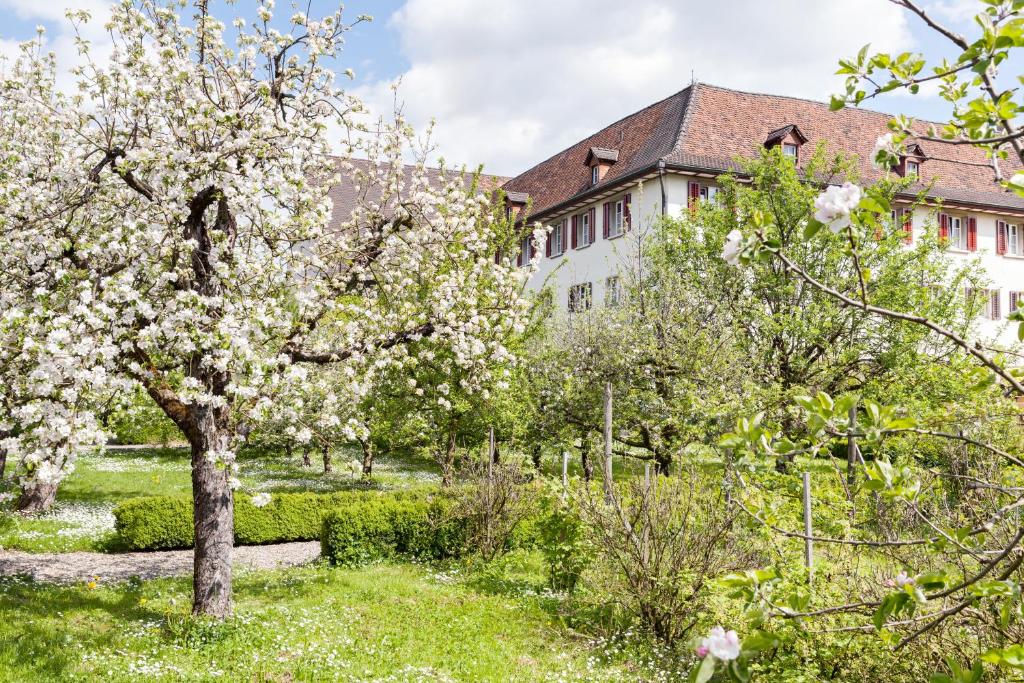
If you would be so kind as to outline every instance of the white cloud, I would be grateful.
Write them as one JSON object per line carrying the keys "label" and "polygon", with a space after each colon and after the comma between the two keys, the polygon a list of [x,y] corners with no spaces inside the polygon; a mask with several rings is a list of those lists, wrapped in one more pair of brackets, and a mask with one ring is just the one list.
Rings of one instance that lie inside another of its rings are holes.
{"label": "white cloud", "polygon": [[[68,10],[86,10],[90,16],[90,21],[79,25],[79,36],[90,44],[91,53],[97,63],[105,65],[111,52],[109,37],[103,26],[109,20],[112,3],[108,0],[0,0],[0,12],[10,12],[20,19],[41,24],[46,28],[45,49],[55,52],[59,71],[58,84],[62,89],[71,90],[75,84],[69,70],[83,62],[77,43],[73,24],[65,17]],[[20,41],[5,38],[0,40],[0,56],[15,57]],[[25,35],[25,39],[34,37]]]}
{"label": "white cloud", "polygon": [[929,5],[928,11],[934,13],[938,18],[956,23],[961,23],[970,22],[974,16],[982,12],[985,7],[976,0],[939,0]]}
{"label": "white cloud", "polygon": [[[403,55],[411,66],[402,76],[401,96],[407,117],[418,126],[436,116],[439,150],[451,163],[484,163],[489,171],[513,175],[612,121],[685,87],[694,75],[703,82],[742,89],[823,99],[840,88],[841,80],[834,75],[839,57],[851,56],[868,41],[875,50],[908,50],[913,44],[904,12],[887,0],[735,0],[719,3],[670,0],[560,0],[519,0],[500,4],[473,0],[411,0],[388,21],[399,32]],[[387,111],[393,98],[387,82],[364,83],[357,90],[374,109]]]}

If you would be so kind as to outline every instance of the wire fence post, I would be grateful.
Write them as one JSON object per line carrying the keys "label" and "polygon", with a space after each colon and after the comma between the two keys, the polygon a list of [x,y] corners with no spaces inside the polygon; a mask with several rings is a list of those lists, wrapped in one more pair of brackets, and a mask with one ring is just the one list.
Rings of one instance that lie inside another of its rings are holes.
{"label": "wire fence post", "polygon": [[803,508],[804,524],[805,546],[805,563],[808,573],[808,583],[811,583],[813,579],[813,530],[811,508],[810,473],[805,471],[802,475],[803,491]]}
{"label": "wire fence post", "polygon": [[564,499],[567,495],[568,489],[568,468],[570,455],[568,451],[563,450],[562,455],[562,475],[563,497]]}
{"label": "wire fence post", "polygon": [[858,457],[858,448],[856,437],[852,435],[856,431],[857,417],[857,408],[855,403],[849,410],[849,421],[847,442],[847,468],[846,483],[847,493],[850,504],[850,518],[853,519],[856,511],[855,504],[854,490],[856,482],[856,468]]}
{"label": "wire fence post", "polygon": [[612,502],[612,414],[613,408],[612,387],[611,382],[606,382],[604,390],[604,428],[603,432],[604,442],[604,460],[603,464],[605,496],[607,502]]}

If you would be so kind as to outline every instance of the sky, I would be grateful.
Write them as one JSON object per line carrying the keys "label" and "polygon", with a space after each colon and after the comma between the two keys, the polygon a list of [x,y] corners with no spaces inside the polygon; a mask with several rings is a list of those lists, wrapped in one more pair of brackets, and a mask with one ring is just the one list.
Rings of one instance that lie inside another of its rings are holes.
{"label": "sky", "polygon": [[[390,113],[396,98],[391,86],[398,81],[397,97],[408,120],[420,129],[434,120],[437,153],[450,165],[483,166],[486,172],[514,176],[611,122],[685,88],[692,80],[744,90],[824,100],[842,89],[842,78],[835,75],[838,59],[852,56],[867,42],[873,50],[922,52],[933,61],[955,54],[914,17],[887,0],[735,0],[724,2],[684,0],[520,0],[501,3],[477,0],[352,0],[343,6],[346,18],[369,13],[374,19],[349,31],[338,71],[351,67],[357,76],[350,86],[375,112]],[[89,9],[95,18],[85,35],[98,47],[103,44],[102,20],[108,0],[0,0],[0,53],[13,51],[18,42],[33,37],[37,24],[47,27],[47,39],[62,65],[72,63],[76,53],[63,6]],[[948,116],[949,108],[933,88],[915,96],[893,95],[870,102],[873,109],[938,121]],[[967,33],[979,0],[921,0],[935,17]],[[211,0],[212,11],[224,19],[255,14],[253,0],[239,0],[233,5]],[[310,16],[332,13],[338,3],[313,0]],[[288,0],[278,0],[278,13],[288,17],[293,12]]]}

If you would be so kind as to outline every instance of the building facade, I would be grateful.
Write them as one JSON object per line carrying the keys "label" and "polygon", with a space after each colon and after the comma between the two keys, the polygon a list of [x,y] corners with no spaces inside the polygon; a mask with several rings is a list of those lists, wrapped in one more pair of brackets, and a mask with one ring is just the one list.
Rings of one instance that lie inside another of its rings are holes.
{"label": "building facade", "polygon": [[[870,163],[877,138],[887,132],[890,115],[861,109],[830,110],[828,104],[794,98],[740,92],[703,84],[696,84],[608,126],[503,184],[513,211],[530,207],[529,221],[552,226],[552,232],[539,257],[540,267],[529,286],[553,288],[558,307],[568,311],[614,302],[621,293],[619,274],[626,259],[636,256],[636,235],[663,215],[678,215],[695,202],[714,199],[719,174],[739,171],[738,159],[756,157],[762,148],[777,146],[798,165],[822,143],[831,151],[856,157],[862,182],[871,183],[884,173]],[[980,333],[1008,344],[1016,338],[1015,326],[1007,325],[1006,316],[1024,296],[1024,199],[1003,190],[995,179],[995,170],[983,151],[971,146],[919,140],[907,146],[899,166],[888,171],[918,179],[897,199],[898,222],[905,227],[908,242],[919,238],[930,228],[948,239],[948,258],[958,261],[977,259],[992,285],[983,295],[986,303]],[[1014,160],[1000,162],[1002,176],[1009,177],[1020,165]],[[927,198],[924,206],[908,210],[921,192]],[[519,259],[528,258],[529,240],[524,240]]]}

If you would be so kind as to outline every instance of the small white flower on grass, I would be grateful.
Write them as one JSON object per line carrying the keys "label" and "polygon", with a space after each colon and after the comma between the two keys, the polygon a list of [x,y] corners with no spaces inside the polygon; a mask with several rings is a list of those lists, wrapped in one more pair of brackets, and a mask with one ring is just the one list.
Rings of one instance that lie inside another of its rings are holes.
{"label": "small white flower on grass", "polygon": [[735,266],[739,265],[739,258],[741,250],[743,235],[740,230],[734,229],[727,235],[721,256],[729,265]]}
{"label": "small white flower on grass", "polygon": [[348,468],[353,477],[358,476],[362,471],[362,463],[357,459],[353,459],[348,463]]}
{"label": "small white flower on grass", "polygon": [[251,500],[252,504],[256,507],[260,507],[261,508],[267,505],[271,502],[271,494],[266,492],[262,492],[253,496]]}
{"label": "small white flower on grass", "polygon": [[723,627],[718,626],[712,629],[707,637],[703,639],[699,650],[711,655],[720,660],[725,661],[735,660],[740,655],[740,647],[738,635],[734,630],[725,631]]}
{"label": "small white flower on grass", "polygon": [[861,188],[854,184],[847,182],[840,186],[830,186],[815,199],[815,219],[828,226],[835,234],[849,226],[851,222],[850,217],[851,212],[859,204],[861,197]]}

